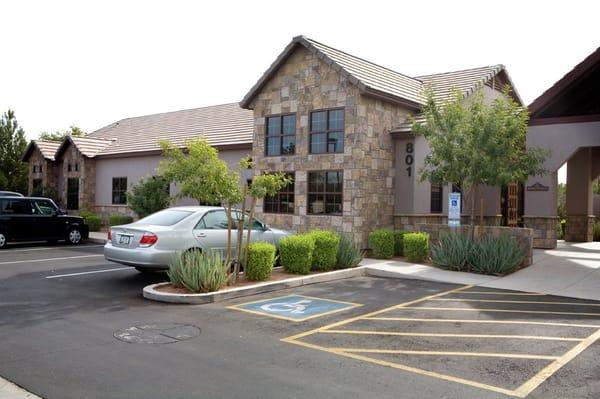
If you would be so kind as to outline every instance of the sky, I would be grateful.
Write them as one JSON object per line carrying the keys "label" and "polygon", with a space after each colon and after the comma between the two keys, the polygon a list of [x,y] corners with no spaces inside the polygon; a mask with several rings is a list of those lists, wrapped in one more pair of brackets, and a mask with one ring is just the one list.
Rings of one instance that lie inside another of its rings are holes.
{"label": "sky", "polygon": [[295,35],[303,35],[408,75],[418,75],[504,63],[525,104],[529,104],[600,45],[598,22],[600,1],[536,1],[532,0],[474,1],[324,0],[280,1],[126,1],[34,1],[0,0],[1,13],[0,112],[12,108],[29,138],[36,138],[40,132],[63,130],[75,124],[88,133],[122,118],[239,101]]}

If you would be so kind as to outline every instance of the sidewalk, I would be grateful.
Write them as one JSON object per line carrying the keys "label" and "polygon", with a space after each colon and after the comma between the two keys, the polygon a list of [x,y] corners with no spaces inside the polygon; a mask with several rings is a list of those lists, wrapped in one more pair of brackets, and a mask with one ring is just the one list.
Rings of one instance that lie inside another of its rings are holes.
{"label": "sidewalk", "polygon": [[13,399],[41,399],[40,397],[23,389],[7,380],[1,377],[0,378],[0,398]]}
{"label": "sidewalk", "polygon": [[534,250],[533,265],[505,277],[490,276],[471,273],[446,271],[432,266],[413,264],[397,260],[385,260],[366,259],[360,264],[367,266],[369,275],[383,277],[416,279],[457,284],[469,284],[486,287],[510,290],[533,292],[585,299],[600,300],[600,242],[586,243],[567,243],[559,241],[557,248],[552,250]]}
{"label": "sidewalk", "polygon": [[104,244],[106,242],[107,236],[107,232],[89,232],[89,237],[88,241],[94,243],[100,244]]}

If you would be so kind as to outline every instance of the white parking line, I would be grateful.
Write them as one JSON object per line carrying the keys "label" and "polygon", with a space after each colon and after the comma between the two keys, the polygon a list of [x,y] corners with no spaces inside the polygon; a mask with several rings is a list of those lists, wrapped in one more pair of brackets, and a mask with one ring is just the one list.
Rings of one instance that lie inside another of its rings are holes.
{"label": "white parking line", "polygon": [[124,267],[120,268],[116,268],[112,269],[100,270],[84,272],[72,273],[68,274],[56,275],[47,276],[44,278],[49,279],[64,277],[67,277],[83,275],[89,274],[100,273],[115,271],[126,270],[134,270],[134,268],[130,267]]}
{"label": "white parking line", "polygon": [[32,248],[26,249],[18,249],[10,250],[10,249],[5,253],[24,252],[36,251],[47,250],[51,250],[62,249],[66,250],[76,248],[87,248],[98,247],[102,247],[105,245],[99,244],[97,245],[83,245],[78,247],[66,246],[43,247]]}
{"label": "white parking line", "polygon": [[60,260],[77,259],[95,257],[102,257],[105,255],[101,254],[98,254],[94,255],[86,255],[67,257],[60,257],[50,258],[40,259],[24,260],[16,261],[0,262],[0,265],[16,264],[25,263],[43,262],[46,261]]}

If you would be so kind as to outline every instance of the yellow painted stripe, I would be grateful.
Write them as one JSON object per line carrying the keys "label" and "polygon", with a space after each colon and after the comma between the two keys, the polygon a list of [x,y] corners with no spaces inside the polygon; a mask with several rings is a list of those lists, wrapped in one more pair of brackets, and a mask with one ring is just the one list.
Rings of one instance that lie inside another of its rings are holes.
{"label": "yellow painted stripe", "polygon": [[455,356],[478,357],[514,358],[519,359],[555,360],[560,356],[535,355],[508,353],[493,353],[471,352],[434,351],[399,350],[371,349],[347,348],[327,348],[336,351],[341,351],[351,353],[366,353],[389,354],[419,355],[428,356]]}
{"label": "yellow painted stripe", "polygon": [[309,336],[321,331],[350,323],[365,318],[370,317],[393,310],[441,296],[473,287],[473,285],[465,285],[465,286],[431,295],[414,300],[403,303],[358,316],[340,321],[321,327],[301,333],[288,337],[282,339],[282,341],[291,342],[304,337]]}
{"label": "yellow painted stripe", "polygon": [[542,304],[561,305],[584,306],[593,306],[597,307],[600,306],[600,303],[587,303],[565,302],[541,301],[523,301],[501,300],[475,299],[448,298],[435,298],[431,301],[445,301],[468,302],[473,302],[496,303],[506,303],[529,304]]}
{"label": "yellow painted stripe", "polygon": [[559,323],[549,322],[520,321],[510,320],[485,320],[463,319],[437,319],[415,318],[393,317],[369,317],[364,320],[387,321],[408,321],[444,323],[467,323],[512,324],[534,325],[553,326],[567,327],[586,328],[600,328],[600,325],[580,324]]}
{"label": "yellow painted stripe", "polygon": [[494,334],[475,334],[441,333],[408,332],[373,331],[359,330],[329,330],[320,331],[320,333],[335,334],[366,335],[397,336],[424,337],[439,337],[462,338],[482,338],[515,339],[540,340],[567,341],[581,342],[584,339],[567,337],[545,336],[512,335]]}
{"label": "yellow painted stripe", "polygon": [[455,294],[471,294],[492,295],[506,295],[527,296],[546,296],[546,294],[538,293],[524,293],[526,292],[521,293],[513,292],[491,291],[461,291],[463,292],[458,292]]}
{"label": "yellow painted stripe", "polygon": [[453,311],[466,311],[489,312],[498,312],[517,313],[540,314],[547,314],[568,315],[591,316],[595,316],[600,317],[600,313],[565,312],[547,311],[523,310],[499,309],[473,308],[458,308],[436,307],[402,307],[395,310],[402,310],[406,309],[411,310],[420,310]]}
{"label": "yellow painted stripe", "polygon": [[563,366],[569,362],[599,339],[600,339],[600,330],[598,330],[566,353],[558,359],[547,366],[526,382],[514,391],[519,397],[525,397],[528,395]]}

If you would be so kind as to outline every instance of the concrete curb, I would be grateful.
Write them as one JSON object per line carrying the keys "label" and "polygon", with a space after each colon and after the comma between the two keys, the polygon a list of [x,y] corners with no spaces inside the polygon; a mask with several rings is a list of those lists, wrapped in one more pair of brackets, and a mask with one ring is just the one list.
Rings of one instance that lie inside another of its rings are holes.
{"label": "concrete curb", "polygon": [[42,399],[41,397],[34,394],[7,380],[0,376],[0,398],[21,399]]}
{"label": "concrete curb", "polygon": [[203,304],[217,302],[234,298],[281,290],[306,285],[331,281],[356,277],[365,276],[367,270],[365,266],[360,266],[355,268],[339,270],[312,275],[295,277],[283,280],[271,282],[258,283],[254,285],[229,289],[211,293],[191,294],[180,294],[160,292],[156,288],[170,283],[160,283],[154,284],[144,287],[143,292],[144,298],[151,300],[162,302],[182,304]]}

